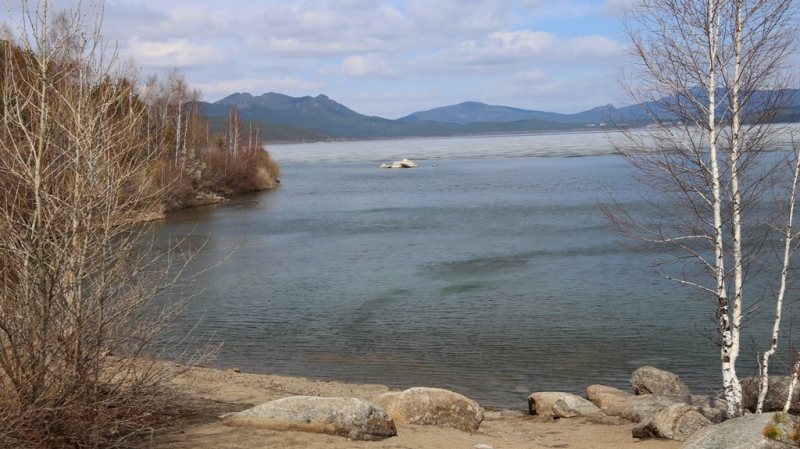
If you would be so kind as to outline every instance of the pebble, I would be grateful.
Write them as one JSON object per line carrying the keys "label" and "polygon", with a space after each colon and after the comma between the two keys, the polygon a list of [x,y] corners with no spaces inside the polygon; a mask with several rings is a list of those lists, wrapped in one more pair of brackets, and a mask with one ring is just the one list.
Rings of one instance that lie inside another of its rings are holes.
{"label": "pebble", "polygon": [[473,445],[473,449],[493,449],[493,447],[489,445],[485,444],[478,444],[474,446]]}

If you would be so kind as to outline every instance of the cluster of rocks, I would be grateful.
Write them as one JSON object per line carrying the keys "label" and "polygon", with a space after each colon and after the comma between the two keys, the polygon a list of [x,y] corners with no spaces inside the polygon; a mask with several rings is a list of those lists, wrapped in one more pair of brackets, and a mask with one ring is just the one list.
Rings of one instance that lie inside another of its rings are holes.
{"label": "cluster of rocks", "polygon": [[[633,373],[630,380],[632,393],[608,386],[593,385],[586,388],[586,399],[570,393],[554,392],[540,392],[531,394],[529,398],[529,410],[531,414],[564,418],[581,417],[597,420],[613,418],[628,420],[637,423],[632,430],[632,436],[641,439],[657,438],[683,441],[682,449],[707,449],[716,448],[735,449],[795,447],[766,437],[763,428],[776,417],[774,413],[747,416],[723,422],[726,415],[726,402],[715,396],[693,395],[683,381],[675,374],[652,367],[642,367]],[[781,398],[782,382],[788,384],[788,379],[775,378],[774,399],[766,402],[765,411],[776,411],[782,408]],[[754,406],[758,390],[755,380],[746,378],[743,382],[745,404]],[[747,429],[756,429],[746,438],[741,435]],[[793,422],[793,418],[788,417],[782,421],[789,420]]]}
{"label": "cluster of rocks", "polygon": [[[726,403],[718,397],[693,395],[678,375],[652,367],[641,367],[630,378],[632,393],[608,386],[593,385],[586,388],[586,397],[564,392],[538,392],[530,394],[528,404],[529,414],[555,418],[583,418],[598,422],[618,422],[625,420],[636,423],[632,430],[632,436],[641,439],[657,438],[683,441],[682,449],[736,449],[797,447],[788,444],[797,424],[795,417],[778,413],[751,415],[725,421]],[[343,436],[355,440],[380,440],[397,435],[397,426],[408,424],[442,426],[475,433],[484,419],[484,411],[478,403],[457,393],[443,389],[418,387],[403,391],[380,394],[371,401],[350,397],[293,396],[265,403],[249,409],[223,417],[224,422],[231,426],[303,431]],[[789,379],[774,378],[774,396],[767,396],[765,412],[782,409],[781,391]],[[743,384],[745,404],[754,406],[758,389],[755,379],[744,379]]]}
{"label": "cluster of rocks", "polygon": [[385,393],[378,396],[372,401],[356,398],[301,396],[289,397],[268,402],[246,410],[223,417],[225,424],[236,427],[251,427],[275,430],[293,430],[342,436],[355,440],[380,440],[397,435],[396,425],[409,424],[445,426],[471,432],[476,432],[484,418],[483,408],[476,402],[459,394],[444,389],[416,387],[400,392]]}
{"label": "cluster of rocks", "polygon": [[395,161],[391,164],[387,163],[381,164],[380,167],[385,169],[394,168],[415,168],[419,166],[412,161],[408,159],[404,158],[403,160]]}

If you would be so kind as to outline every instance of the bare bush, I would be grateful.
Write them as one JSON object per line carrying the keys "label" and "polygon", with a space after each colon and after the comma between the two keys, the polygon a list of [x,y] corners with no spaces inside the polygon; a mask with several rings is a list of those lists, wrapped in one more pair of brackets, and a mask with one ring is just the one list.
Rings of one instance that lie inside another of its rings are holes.
{"label": "bare bush", "polygon": [[137,223],[139,215],[160,205],[163,193],[150,183],[159,156],[148,144],[145,122],[147,109],[136,93],[134,76],[120,70],[114,52],[106,49],[98,31],[103,5],[100,1],[68,12],[53,14],[47,1],[32,4],[23,1],[18,29],[7,31],[0,45],[0,324],[0,447],[122,447],[151,428],[169,373],[149,357],[159,354],[160,336],[184,304],[155,300],[156,294],[174,282],[161,256],[147,249],[148,227]]}
{"label": "bare bush", "polygon": [[209,149],[202,155],[201,159],[204,165],[203,178],[206,188],[227,195],[259,191],[273,188],[277,185],[281,172],[277,163],[263,147],[258,128],[250,127],[245,131],[238,109],[232,107],[222,135],[218,140],[215,148]]}

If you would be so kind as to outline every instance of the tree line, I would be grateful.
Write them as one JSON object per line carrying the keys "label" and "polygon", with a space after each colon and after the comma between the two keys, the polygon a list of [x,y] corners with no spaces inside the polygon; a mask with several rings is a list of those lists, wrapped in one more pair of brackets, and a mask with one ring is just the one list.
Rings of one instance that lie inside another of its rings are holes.
{"label": "tree line", "polygon": [[166,189],[165,208],[169,210],[201,204],[210,200],[209,196],[225,196],[274,188],[279,181],[280,170],[277,164],[264,149],[259,127],[250,122],[243,121],[237,107],[231,106],[221,132],[213,133],[209,119],[199,109],[200,92],[191,88],[179,72],[174,71],[161,81],[157,76],[148,77],[139,96],[145,110],[144,139],[149,146],[148,151],[159,153],[160,157],[154,172],[158,187]]}

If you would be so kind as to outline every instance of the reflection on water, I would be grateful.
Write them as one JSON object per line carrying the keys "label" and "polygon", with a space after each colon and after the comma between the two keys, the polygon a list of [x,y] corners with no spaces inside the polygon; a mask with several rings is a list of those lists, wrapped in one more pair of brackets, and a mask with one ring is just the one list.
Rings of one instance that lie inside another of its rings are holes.
{"label": "reflection on water", "polygon": [[212,331],[225,342],[216,364],[249,370],[405,386],[426,385],[452,388],[489,405],[524,407],[526,394],[536,390],[582,391],[588,384],[603,383],[624,387],[631,371],[646,363],[679,372],[693,389],[704,392],[718,385],[718,356],[710,339],[714,308],[694,290],[669,283],[651,273],[659,258],[609,228],[596,203],[613,193],[617,201],[635,206],[637,195],[626,164],[615,156],[582,158],[529,158],[437,161],[437,166],[404,171],[378,170],[373,163],[284,164],[284,181],[276,191],[244,196],[230,202],[176,213],[157,228],[159,238],[190,235],[207,245],[196,261],[198,267],[213,265],[233,253],[227,261],[203,277],[200,293],[186,321],[187,328],[200,320],[200,330]]}

